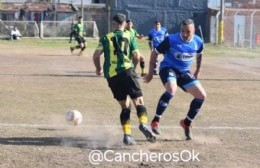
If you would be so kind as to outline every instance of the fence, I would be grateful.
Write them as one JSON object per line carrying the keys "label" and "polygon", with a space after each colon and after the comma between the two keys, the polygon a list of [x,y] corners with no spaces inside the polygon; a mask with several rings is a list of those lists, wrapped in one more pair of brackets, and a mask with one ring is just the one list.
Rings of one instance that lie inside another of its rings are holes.
{"label": "fence", "polygon": [[[40,38],[38,37],[47,38],[63,38],[68,37],[71,31],[72,25],[71,21],[42,21],[38,27],[38,24],[34,21],[4,21],[0,20],[0,38],[8,38],[10,37],[10,33],[13,27],[16,26],[20,32],[23,38],[24,37],[29,37]],[[93,37],[95,38],[99,36],[99,32],[95,21],[83,21],[85,29],[84,32],[84,36],[89,37]]]}
{"label": "fence", "polygon": [[[42,21],[40,25],[41,25],[41,37],[46,38],[51,38],[64,37],[68,37],[71,31],[73,24],[71,21]],[[95,21],[85,21],[83,22],[85,30],[84,31],[84,36],[90,37],[94,37],[95,38],[99,36],[99,32]]]}
{"label": "fence", "polygon": [[37,23],[34,21],[4,21],[0,20],[0,38],[8,38],[10,37],[10,33],[13,28],[13,27],[17,27],[17,28],[20,32],[23,37],[39,37],[39,29]]}
{"label": "fence", "polygon": [[252,48],[259,47],[260,45],[260,10],[236,9],[227,9],[226,11],[225,9],[224,26],[224,43],[227,45],[237,47],[243,47]]}

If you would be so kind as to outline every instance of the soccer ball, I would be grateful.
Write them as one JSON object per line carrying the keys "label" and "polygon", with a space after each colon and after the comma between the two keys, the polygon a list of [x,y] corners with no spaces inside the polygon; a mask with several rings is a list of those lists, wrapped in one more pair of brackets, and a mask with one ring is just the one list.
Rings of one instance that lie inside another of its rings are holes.
{"label": "soccer ball", "polygon": [[83,117],[82,116],[81,112],[80,112],[77,110],[71,110],[69,111],[68,111],[66,115],[66,119],[67,121],[75,126],[80,125],[82,122]]}

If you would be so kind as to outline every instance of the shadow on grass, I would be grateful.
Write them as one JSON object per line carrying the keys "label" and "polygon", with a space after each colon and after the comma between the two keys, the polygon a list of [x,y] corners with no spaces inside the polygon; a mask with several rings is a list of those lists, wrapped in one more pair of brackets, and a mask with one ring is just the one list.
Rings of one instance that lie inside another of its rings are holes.
{"label": "shadow on grass", "polygon": [[105,78],[102,76],[98,76],[94,73],[96,72],[90,71],[78,71],[74,72],[59,74],[52,73],[40,74],[26,74],[10,73],[4,73],[0,74],[0,76],[23,76],[40,77],[86,77],[101,78]]}
{"label": "shadow on grass", "polygon": [[0,138],[0,144],[3,145],[12,145],[31,146],[64,146],[71,147],[88,149],[105,150],[109,149],[112,150],[118,150],[123,148],[123,145],[115,144],[117,145],[99,145],[102,144],[106,144],[106,140],[88,139],[90,138],[80,137],[10,137],[6,138]]}
{"label": "shadow on grass", "polygon": [[[41,77],[83,77],[100,78],[104,78],[104,76],[97,76],[94,71],[68,71],[68,73],[58,74],[53,73],[39,74],[27,74],[9,73],[0,73],[0,76],[24,76]],[[230,78],[210,78],[201,78],[198,80],[205,81],[216,81],[220,82],[225,81],[231,81],[229,82],[237,81],[246,82],[250,81],[255,82],[259,82],[260,80],[260,79],[248,79]],[[158,76],[154,76],[154,79],[160,79],[160,77]]]}

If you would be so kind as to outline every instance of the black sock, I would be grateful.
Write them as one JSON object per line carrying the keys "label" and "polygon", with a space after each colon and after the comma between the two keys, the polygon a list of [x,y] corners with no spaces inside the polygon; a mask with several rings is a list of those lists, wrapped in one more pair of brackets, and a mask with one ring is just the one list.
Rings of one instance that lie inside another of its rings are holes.
{"label": "black sock", "polygon": [[190,126],[193,119],[195,118],[199,111],[204,101],[205,100],[194,98],[191,103],[190,106],[190,108],[186,117],[184,121],[185,125]]}
{"label": "black sock", "polygon": [[167,107],[170,100],[173,96],[169,93],[167,92],[165,92],[160,98],[157,106],[156,113],[155,117],[154,117],[153,121],[155,121],[159,122],[160,118]]}

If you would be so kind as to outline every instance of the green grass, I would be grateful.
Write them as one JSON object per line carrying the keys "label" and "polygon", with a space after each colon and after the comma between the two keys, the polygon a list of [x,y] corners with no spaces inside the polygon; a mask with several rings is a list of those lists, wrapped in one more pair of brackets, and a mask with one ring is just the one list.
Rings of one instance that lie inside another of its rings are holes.
{"label": "green grass", "polygon": [[[208,57],[238,57],[255,58],[259,58],[260,48],[251,49],[245,48],[238,48],[223,46],[211,44],[206,44],[205,46],[204,55]],[[24,46],[38,47],[55,48],[61,48],[67,45],[68,46],[76,45],[76,43],[74,40],[72,43],[68,43],[68,39],[64,40],[50,39],[21,39],[23,40],[16,41],[0,40],[0,45],[9,45]],[[142,51],[149,52],[148,40],[142,39],[144,40],[138,40],[139,47]],[[98,39],[87,39],[87,42],[88,48],[94,49],[97,47],[98,43]]]}
{"label": "green grass", "polygon": [[238,57],[255,58],[259,58],[260,48],[251,49],[247,48],[240,48],[230,47],[218,45],[211,44],[207,44],[206,43],[204,52],[206,56],[211,57]]}

